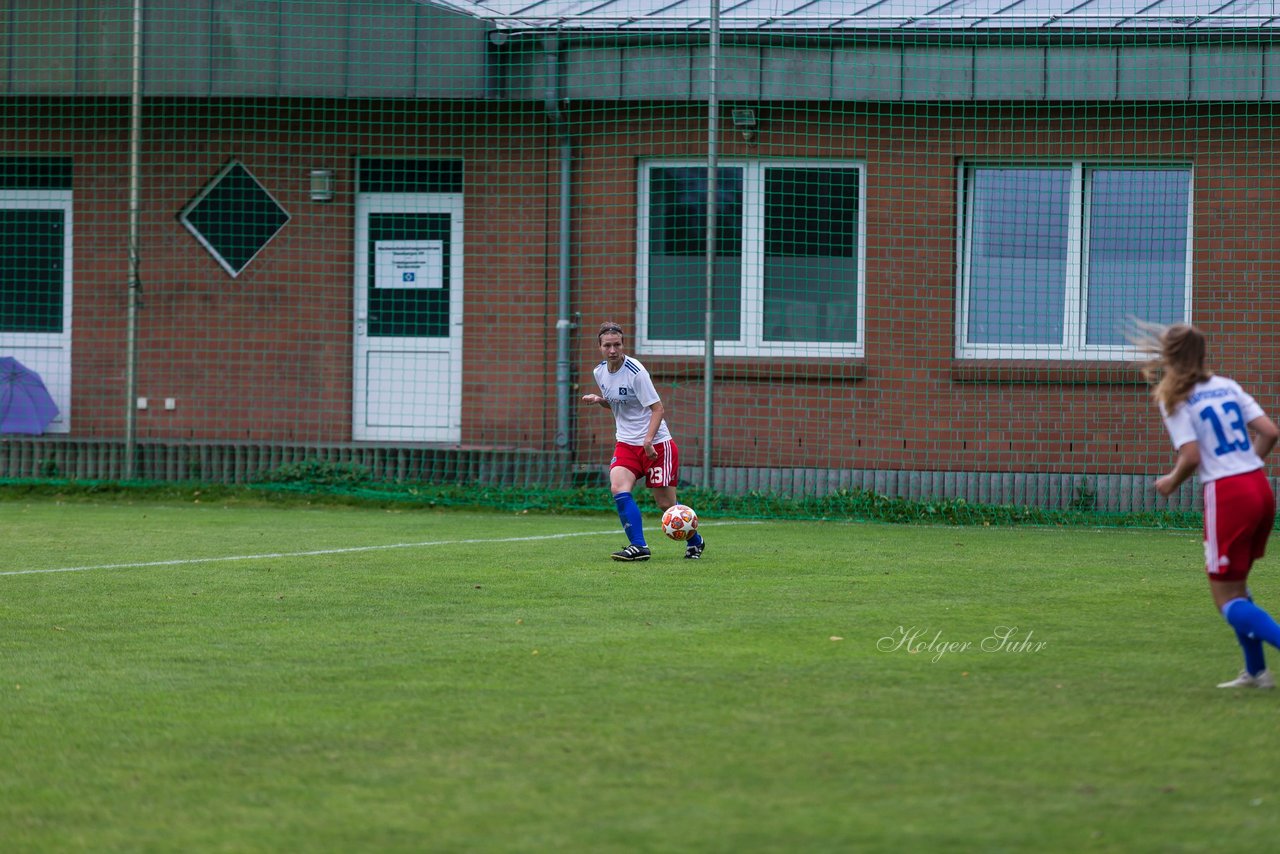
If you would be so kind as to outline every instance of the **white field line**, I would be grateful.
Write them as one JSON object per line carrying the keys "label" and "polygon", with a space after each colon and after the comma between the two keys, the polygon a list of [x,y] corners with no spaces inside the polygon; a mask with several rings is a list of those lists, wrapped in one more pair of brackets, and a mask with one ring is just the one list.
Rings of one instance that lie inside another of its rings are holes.
{"label": "white field line", "polygon": [[[10,576],[91,571],[117,569],[134,569],[236,561],[309,557],[453,545],[528,542],[590,536],[611,535],[621,535],[616,527],[605,531],[586,531],[556,534],[490,539],[465,539],[416,542],[305,551],[268,553],[128,563],[106,564],[56,568],[0,571],[0,576]],[[728,524],[753,524],[749,522],[718,522],[716,528]]]}

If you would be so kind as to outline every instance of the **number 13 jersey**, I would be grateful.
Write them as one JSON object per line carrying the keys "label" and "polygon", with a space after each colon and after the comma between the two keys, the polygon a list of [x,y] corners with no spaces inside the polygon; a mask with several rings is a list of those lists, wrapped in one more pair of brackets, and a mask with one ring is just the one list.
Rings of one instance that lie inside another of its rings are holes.
{"label": "number 13 jersey", "polygon": [[1265,414],[1257,402],[1234,381],[1225,377],[1214,376],[1194,386],[1188,398],[1168,414],[1162,404],[1160,410],[1175,449],[1191,441],[1198,441],[1200,453],[1199,477],[1202,485],[1224,477],[1250,472],[1262,468],[1264,464],[1254,450],[1247,425],[1251,421]]}

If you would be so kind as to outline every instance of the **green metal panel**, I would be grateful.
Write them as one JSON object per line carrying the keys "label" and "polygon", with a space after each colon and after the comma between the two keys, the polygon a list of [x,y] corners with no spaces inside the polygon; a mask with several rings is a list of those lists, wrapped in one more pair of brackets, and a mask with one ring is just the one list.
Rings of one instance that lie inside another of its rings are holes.
{"label": "green metal panel", "polygon": [[[493,25],[465,15],[404,0],[189,0],[146,4],[144,93],[150,96],[483,97],[486,93],[485,35]],[[115,9],[114,18],[97,9],[84,13],[91,41],[81,40],[79,59],[85,94],[128,94],[131,13]],[[32,68],[15,68],[13,77],[50,94],[73,94],[77,51],[75,30],[31,61]],[[63,17],[45,10],[37,18],[52,40]],[[41,36],[28,34],[20,41],[29,48],[41,46]],[[75,3],[64,0],[72,26],[75,22]],[[49,63],[62,50],[66,59]]]}
{"label": "green metal panel", "polygon": [[828,100],[832,98],[831,50],[771,47],[762,47],[761,72],[761,98],[768,100]]}
{"label": "green metal panel", "polygon": [[353,97],[412,97],[415,93],[416,5],[394,0],[366,0],[360,7],[358,14],[350,15],[347,24],[349,31],[349,71],[346,95]]}
{"label": "green metal panel", "polygon": [[1190,61],[1190,49],[1186,46],[1154,47],[1121,46],[1118,56],[1118,86],[1117,97],[1121,100],[1186,100],[1189,93]]}
{"label": "green metal panel", "polygon": [[97,4],[85,3],[80,9],[78,55],[78,75],[76,94],[89,96],[126,95],[130,92],[132,49],[132,14],[130,9],[118,4],[104,7]]}
{"label": "green metal panel", "polygon": [[1016,48],[989,48],[981,47],[976,49],[974,59],[974,99],[979,100],[1043,100],[1045,96],[1045,50],[1040,47]]}
{"label": "green metal panel", "polygon": [[1280,100],[1280,47],[1271,46],[1266,49],[1264,57],[1264,78],[1262,98],[1269,101]]}
{"label": "green metal panel", "polygon": [[912,47],[905,48],[903,55],[903,100],[911,101],[952,100],[970,100],[973,96],[973,50],[965,48]]}
{"label": "green metal panel", "polygon": [[416,40],[417,47],[415,93],[417,97],[481,98],[487,94],[486,54],[487,34],[492,28],[488,23],[432,6],[418,5]]}
{"label": "green metal panel", "polygon": [[[8,6],[0,8],[0,69],[10,69],[12,65],[12,39],[10,15]],[[11,94],[10,78],[11,74],[0,70],[0,95],[6,95]]]}
{"label": "green metal panel", "polygon": [[279,3],[259,0],[217,0],[211,27],[211,91],[214,96],[249,95],[268,96],[277,94],[279,90],[280,36],[281,19]]}
{"label": "green metal panel", "polygon": [[[521,49],[504,56],[499,94],[506,99],[517,100],[540,100],[546,97],[547,86],[545,53],[536,42],[526,42]],[[591,81],[571,80],[566,76],[562,79],[565,86],[577,85]]]}
{"label": "green metal panel", "polygon": [[1191,55],[1191,99],[1196,100],[1256,101],[1262,98],[1264,53],[1260,46],[1231,47],[1220,45],[1197,46]]}
{"label": "green metal panel", "polygon": [[1047,50],[1046,63],[1046,97],[1050,100],[1115,100],[1117,91],[1117,48],[1110,46],[1092,47],[1051,47]]}
{"label": "green metal panel", "polygon": [[903,97],[902,76],[903,53],[897,48],[854,48],[834,50],[832,58],[832,97],[837,100],[899,100]]}
{"label": "green metal panel", "polygon": [[311,0],[305,3],[284,2],[282,9],[280,56],[280,94],[286,96],[340,96],[345,94],[348,56],[348,0]]}
{"label": "green metal panel", "polygon": [[[725,99],[743,99],[754,100],[760,97],[760,71],[761,67],[760,48],[752,46],[723,46],[719,53],[717,68],[717,80],[719,97]],[[709,98],[709,49],[696,46],[692,52],[692,74],[691,85],[692,97],[696,100]]]}
{"label": "green metal panel", "polygon": [[564,55],[562,67],[563,79],[563,95],[573,100],[615,100],[620,97],[622,89],[622,49],[610,47],[585,47],[570,50]]}
{"label": "green metal panel", "polygon": [[184,96],[205,97],[210,94],[210,36],[212,12],[210,0],[190,0],[181,7],[164,3],[152,3],[146,7],[144,19],[144,94],[151,96]]}
{"label": "green metal panel", "polygon": [[625,47],[623,54],[623,79],[622,92],[623,98],[688,100],[690,96],[691,55],[687,47],[650,46]]}
{"label": "green metal panel", "polygon": [[56,95],[69,94],[75,91],[77,31],[77,12],[75,3],[20,3],[14,5],[10,36],[12,73],[10,93],[25,95]]}
{"label": "green metal panel", "polygon": [[[548,90],[539,33],[502,33],[489,44],[495,23],[444,7],[405,0],[150,0],[145,5],[145,95],[158,96],[517,98],[542,100]],[[1123,45],[1076,46],[1056,38],[1039,45],[961,45],[947,32],[904,46],[864,44],[842,48],[839,39],[766,32],[721,48],[719,96],[739,100],[1186,100],[1243,101],[1280,99],[1280,46],[1213,39],[1211,34],[1188,30],[1184,33],[1128,33]],[[0,19],[0,95],[127,95],[130,81],[132,9],[128,3],[101,4],[70,0],[5,3]],[[705,31],[676,44],[670,34],[627,33],[624,42],[595,38],[566,47],[560,58],[561,94],[575,100],[648,99],[702,100],[707,94]]]}

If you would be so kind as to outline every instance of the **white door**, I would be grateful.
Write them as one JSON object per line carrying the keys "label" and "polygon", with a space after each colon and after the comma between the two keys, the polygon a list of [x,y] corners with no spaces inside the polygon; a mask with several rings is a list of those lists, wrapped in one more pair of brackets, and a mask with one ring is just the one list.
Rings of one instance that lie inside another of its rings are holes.
{"label": "white door", "polygon": [[353,434],[354,440],[458,443],[461,439],[463,256],[463,206],[461,194],[413,193],[369,193],[357,195],[355,239],[355,342]]}
{"label": "white door", "polygon": [[0,190],[0,356],[10,356],[40,375],[60,412],[46,433],[68,433],[70,429],[71,379],[72,237],[72,194],[70,190]]}

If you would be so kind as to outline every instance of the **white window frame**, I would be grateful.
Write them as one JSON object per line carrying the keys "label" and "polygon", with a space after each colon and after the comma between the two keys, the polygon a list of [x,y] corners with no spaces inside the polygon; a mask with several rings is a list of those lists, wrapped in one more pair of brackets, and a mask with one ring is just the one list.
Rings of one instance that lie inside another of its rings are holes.
{"label": "white window frame", "polygon": [[[1177,161],[1031,161],[983,161],[960,162],[957,190],[957,209],[959,213],[959,238],[957,242],[957,296],[955,356],[962,359],[1024,359],[1047,360],[1118,361],[1143,359],[1149,357],[1132,345],[1087,345],[1088,257],[1089,183],[1093,172],[1113,170],[1161,170],[1187,172],[1189,184],[1186,216],[1185,281],[1183,296],[1183,321],[1191,322],[1193,284],[1192,275],[1195,175],[1193,164]],[[970,170],[987,168],[1060,169],[1070,166],[1071,172],[1068,221],[1067,257],[1063,287],[1065,291],[1063,337],[1059,344],[967,344],[970,279],[970,261],[973,212],[967,203],[966,185]]]}
{"label": "white window frame", "polygon": [[[758,160],[733,158],[717,160],[717,167],[743,169],[743,223],[740,295],[740,337],[734,340],[717,339],[714,346],[716,355],[750,357],[792,357],[859,358],[865,353],[866,257],[866,201],[867,167],[864,160]],[[772,342],[764,340],[764,185],[765,169],[789,168],[857,169],[858,185],[856,333],[855,342]],[[648,337],[649,184],[651,170],[658,168],[707,167],[707,160],[656,160],[642,161],[638,174],[637,256],[636,282],[637,310],[636,350],[639,354],[701,356],[704,351],[704,340],[653,340]]]}

